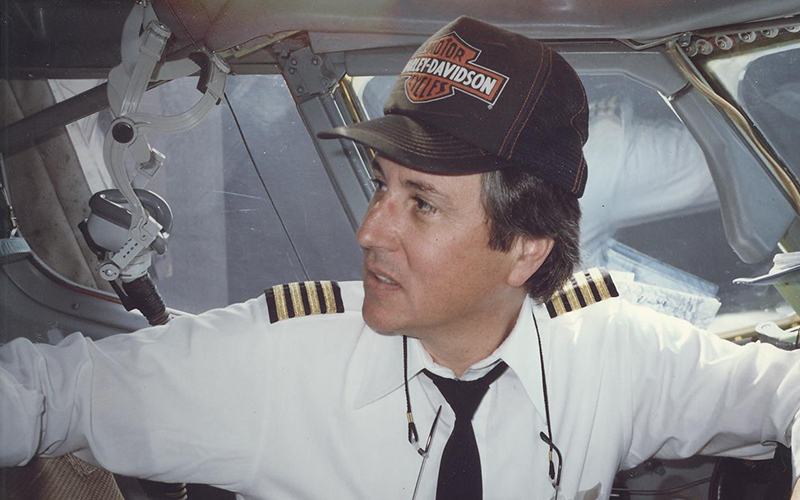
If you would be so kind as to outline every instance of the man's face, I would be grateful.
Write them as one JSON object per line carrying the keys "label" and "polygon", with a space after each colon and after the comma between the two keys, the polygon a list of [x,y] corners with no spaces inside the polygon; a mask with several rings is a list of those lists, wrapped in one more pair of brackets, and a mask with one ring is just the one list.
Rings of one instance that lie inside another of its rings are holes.
{"label": "man's face", "polygon": [[439,332],[477,326],[519,294],[519,289],[508,285],[508,277],[515,263],[514,252],[503,253],[488,248],[489,225],[481,200],[481,175],[447,176],[423,173],[379,157],[375,171],[377,188],[357,236],[358,243],[364,250],[363,277],[365,296],[362,315],[369,326],[378,332],[397,332],[423,339]]}

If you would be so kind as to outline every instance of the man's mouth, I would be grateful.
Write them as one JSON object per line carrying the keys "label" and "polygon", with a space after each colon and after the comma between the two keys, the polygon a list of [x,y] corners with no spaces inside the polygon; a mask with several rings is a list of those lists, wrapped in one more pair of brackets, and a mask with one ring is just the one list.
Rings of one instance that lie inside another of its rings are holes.
{"label": "man's mouth", "polygon": [[373,278],[375,282],[386,285],[393,286],[399,286],[399,284],[394,278],[394,277],[384,272],[379,269],[373,269],[366,267],[367,272],[369,277]]}
{"label": "man's mouth", "polygon": [[373,273],[378,280],[384,283],[389,284],[395,285],[398,284],[394,281],[384,276],[378,275],[380,274]]}

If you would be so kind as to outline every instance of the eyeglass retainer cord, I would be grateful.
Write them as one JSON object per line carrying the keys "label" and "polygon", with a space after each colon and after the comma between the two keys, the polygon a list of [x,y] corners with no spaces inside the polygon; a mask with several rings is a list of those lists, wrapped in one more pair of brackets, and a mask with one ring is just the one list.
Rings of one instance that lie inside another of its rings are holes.
{"label": "eyeglass retainer cord", "polygon": [[[549,463],[549,475],[552,484],[555,489],[555,499],[557,500],[561,474],[562,461],[560,452],[553,442],[552,426],[551,422],[544,360],[542,343],[537,321],[532,311],[532,315],[537,335],[538,346],[539,350],[545,412],[548,434],[540,433],[540,437],[549,447],[548,457]],[[410,444],[419,450],[421,455],[423,454],[418,444],[419,440],[418,433],[414,421],[411,406],[408,382],[408,338],[404,334],[402,338],[403,343],[404,385],[406,404],[408,427],[408,439]],[[559,472],[557,475],[553,458],[553,452],[554,448],[559,457]]]}

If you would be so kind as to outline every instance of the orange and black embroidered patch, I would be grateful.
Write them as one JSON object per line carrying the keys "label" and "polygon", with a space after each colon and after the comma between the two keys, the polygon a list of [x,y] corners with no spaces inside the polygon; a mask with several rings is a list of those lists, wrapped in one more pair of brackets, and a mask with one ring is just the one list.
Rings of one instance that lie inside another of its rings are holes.
{"label": "orange and black embroidered patch", "polygon": [[327,314],[344,313],[344,308],[339,285],[334,281],[308,281],[277,285],[265,290],[266,300],[271,324],[286,319],[317,314]]}
{"label": "orange and black embroidered patch", "polygon": [[575,273],[550,299],[545,305],[551,318],[555,318],[571,311],[581,309],[600,301],[619,296],[617,289],[608,271],[604,268],[592,268],[585,271]]}

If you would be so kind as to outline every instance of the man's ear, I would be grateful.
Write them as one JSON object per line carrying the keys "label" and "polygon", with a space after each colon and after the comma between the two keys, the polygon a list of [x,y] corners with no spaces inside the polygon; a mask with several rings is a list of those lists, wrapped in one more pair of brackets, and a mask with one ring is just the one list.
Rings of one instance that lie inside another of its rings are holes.
{"label": "man's ear", "polygon": [[515,261],[508,278],[508,285],[515,287],[522,286],[541,266],[552,250],[554,243],[552,239],[548,238],[525,238],[519,237],[515,242],[512,250],[515,254]]}

